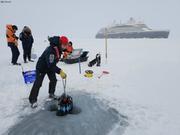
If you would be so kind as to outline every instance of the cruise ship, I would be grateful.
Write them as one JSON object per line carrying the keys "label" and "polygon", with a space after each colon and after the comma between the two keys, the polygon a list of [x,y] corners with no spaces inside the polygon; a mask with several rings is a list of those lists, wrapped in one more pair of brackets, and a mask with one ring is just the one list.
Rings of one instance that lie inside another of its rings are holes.
{"label": "cruise ship", "polygon": [[118,24],[114,23],[113,25],[100,29],[96,35],[96,38],[168,38],[170,31],[168,30],[154,30],[150,28],[145,24],[142,22],[137,22],[132,18],[130,18],[128,22],[123,24]]}

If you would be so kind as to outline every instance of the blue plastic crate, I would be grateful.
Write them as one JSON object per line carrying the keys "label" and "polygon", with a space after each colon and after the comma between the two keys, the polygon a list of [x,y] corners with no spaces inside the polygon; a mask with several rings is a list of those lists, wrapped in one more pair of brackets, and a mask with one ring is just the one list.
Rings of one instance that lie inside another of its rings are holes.
{"label": "blue plastic crate", "polygon": [[35,81],[36,77],[36,70],[30,70],[32,71],[27,71],[23,72],[23,74],[24,80],[26,84],[33,83]]}

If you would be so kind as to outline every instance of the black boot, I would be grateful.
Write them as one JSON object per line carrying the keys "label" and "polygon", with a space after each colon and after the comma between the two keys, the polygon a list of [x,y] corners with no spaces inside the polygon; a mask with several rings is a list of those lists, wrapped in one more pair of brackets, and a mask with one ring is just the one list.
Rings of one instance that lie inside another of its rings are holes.
{"label": "black boot", "polygon": [[94,59],[88,63],[88,66],[91,67],[95,65],[97,61],[96,57],[95,59]]}
{"label": "black boot", "polygon": [[33,62],[35,61],[30,59],[30,60],[28,61]]}
{"label": "black boot", "polygon": [[97,62],[96,66],[100,66],[101,62],[101,55],[99,54],[96,55]]}
{"label": "black boot", "polygon": [[31,102],[31,108],[36,108],[38,106],[37,102],[33,102],[32,104]]}
{"label": "black boot", "polygon": [[11,64],[20,66],[22,64],[20,63],[13,63]]}
{"label": "black boot", "polygon": [[49,94],[49,98],[52,99],[57,100],[59,97],[57,95],[53,94]]}

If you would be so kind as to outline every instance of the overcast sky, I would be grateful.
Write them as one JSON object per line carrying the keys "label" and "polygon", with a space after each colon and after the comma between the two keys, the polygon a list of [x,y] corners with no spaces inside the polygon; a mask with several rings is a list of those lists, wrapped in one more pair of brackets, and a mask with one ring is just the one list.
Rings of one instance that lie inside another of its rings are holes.
{"label": "overcast sky", "polygon": [[[171,29],[170,37],[178,37],[180,34],[180,19],[179,15],[180,11],[179,4],[180,6],[180,0],[0,0],[0,32],[4,31],[5,24],[10,23],[16,24],[19,28],[19,33],[23,26],[27,25],[31,27],[34,34],[37,35],[47,36],[48,35],[58,34],[60,35],[64,34],[69,36],[72,38],[94,38],[95,35],[100,28],[110,24],[115,20],[117,21],[125,22],[131,17],[143,21],[150,27],[156,29]],[[2,3],[2,1],[11,1],[11,3]]]}

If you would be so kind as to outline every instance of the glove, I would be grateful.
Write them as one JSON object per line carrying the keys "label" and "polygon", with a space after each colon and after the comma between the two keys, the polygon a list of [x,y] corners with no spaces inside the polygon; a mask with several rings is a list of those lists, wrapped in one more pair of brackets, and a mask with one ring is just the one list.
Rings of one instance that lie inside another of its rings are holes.
{"label": "glove", "polygon": [[18,47],[18,41],[16,39],[15,44],[15,46]]}
{"label": "glove", "polygon": [[62,69],[60,72],[60,75],[62,79],[66,79],[67,75],[66,74]]}

